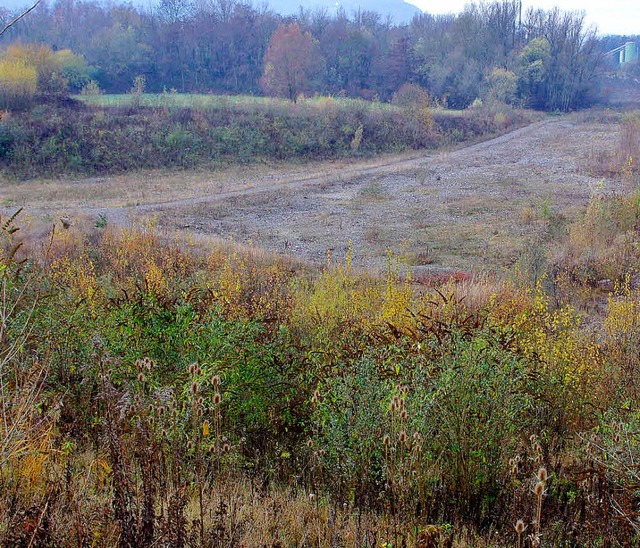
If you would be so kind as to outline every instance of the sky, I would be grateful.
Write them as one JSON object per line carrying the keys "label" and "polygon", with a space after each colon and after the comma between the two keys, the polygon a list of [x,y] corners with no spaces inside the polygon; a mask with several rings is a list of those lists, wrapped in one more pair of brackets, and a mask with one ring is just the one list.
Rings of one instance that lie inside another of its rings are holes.
{"label": "sky", "polygon": [[[545,9],[550,9],[556,6],[563,10],[585,10],[588,23],[596,25],[600,34],[640,35],[640,0],[524,0],[525,9],[529,7],[537,7]],[[423,10],[433,14],[450,13],[459,13],[470,0],[405,0]],[[0,0],[0,7],[16,8],[28,4],[30,0]],[[152,0],[133,0],[136,4],[148,5]],[[254,5],[262,4],[261,0],[253,0]],[[361,0],[362,4],[366,6],[367,0]]]}
{"label": "sky", "polygon": [[[584,10],[589,24],[597,25],[599,34],[606,34],[633,35],[640,34],[640,2],[636,0],[538,0],[532,1],[524,0],[524,9],[531,7],[550,9],[556,6],[564,11]],[[456,13],[462,11],[465,5],[469,3],[469,0],[404,0],[431,14]]]}

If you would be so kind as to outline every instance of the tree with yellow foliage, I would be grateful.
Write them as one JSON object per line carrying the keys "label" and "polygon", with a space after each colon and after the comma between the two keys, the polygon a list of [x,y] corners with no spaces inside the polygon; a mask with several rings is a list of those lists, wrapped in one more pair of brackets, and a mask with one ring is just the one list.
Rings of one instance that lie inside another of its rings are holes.
{"label": "tree with yellow foliage", "polygon": [[0,58],[0,105],[4,108],[16,108],[29,103],[37,93],[46,96],[56,96],[65,95],[70,89],[78,90],[90,80],[88,67],[83,57],[75,54],[69,49],[54,51],[48,46],[37,44],[17,44],[9,47]]}
{"label": "tree with yellow foliage", "polygon": [[20,107],[30,103],[35,94],[37,85],[37,73],[35,68],[20,60],[2,59],[0,62],[0,108],[7,109]]}

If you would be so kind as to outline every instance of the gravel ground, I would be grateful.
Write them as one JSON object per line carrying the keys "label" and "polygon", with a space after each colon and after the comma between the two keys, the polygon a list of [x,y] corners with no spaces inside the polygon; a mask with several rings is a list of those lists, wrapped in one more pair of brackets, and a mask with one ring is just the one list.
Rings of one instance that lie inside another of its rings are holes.
{"label": "gravel ground", "polygon": [[351,241],[356,265],[377,268],[384,267],[390,251],[418,271],[501,269],[513,263],[527,244],[534,240],[546,224],[545,219],[554,214],[572,215],[596,192],[615,188],[615,182],[589,175],[589,161],[597,151],[611,150],[617,141],[615,125],[586,123],[564,118],[547,120],[473,146],[373,167],[336,169],[334,174],[271,185],[256,184],[252,189],[225,196],[205,196],[199,199],[148,207],[158,213],[163,225],[246,242],[317,263],[325,261],[329,250],[337,257],[343,256]]}
{"label": "gravel ground", "polygon": [[[383,269],[390,252],[417,271],[498,270],[512,264],[540,233],[550,215],[571,216],[582,207],[593,193],[617,190],[619,183],[591,175],[589,167],[597,153],[612,151],[619,141],[617,124],[585,122],[578,116],[551,118],[476,145],[422,155],[387,157],[370,161],[238,169],[210,173],[164,174],[157,180],[152,173],[136,179],[141,194],[120,201],[115,193],[109,194],[109,180],[57,181],[49,197],[40,191],[40,200],[33,199],[36,187],[29,190],[27,184],[9,184],[6,193],[14,207],[26,196],[36,203],[24,203],[34,214],[54,218],[58,215],[103,214],[109,222],[126,223],[145,214],[157,216],[159,224],[170,229],[244,242],[318,264],[326,261],[328,251],[340,258],[352,244],[355,265]],[[120,177],[111,187],[128,189],[127,179]]]}

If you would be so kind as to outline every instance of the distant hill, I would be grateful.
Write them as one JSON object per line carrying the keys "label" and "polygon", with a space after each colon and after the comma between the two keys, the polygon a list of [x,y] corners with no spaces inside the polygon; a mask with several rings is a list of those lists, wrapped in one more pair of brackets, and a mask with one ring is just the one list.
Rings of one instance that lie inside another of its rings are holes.
{"label": "distant hill", "polygon": [[[383,16],[390,16],[395,24],[407,23],[416,15],[422,13],[418,8],[402,0],[292,0],[267,0],[267,4],[276,12],[285,15],[294,15],[298,13],[300,8],[309,9],[326,9],[329,15],[333,15],[341,7],[350,17],[358,10],[377,12]],[[28,0],[3,0],[1,6],[13,10],[22,8],[33,3]],[[157,0],[134,0],[130,2],[137,6],[148,7],[157,4]],[[263,4],[262,0],[253,0],[253,4],[258,6]]]}
{"label": "distant hill", "polygon": [[332,15],[341,8],[349,15],[359,10],[376,12],[384,16],[390,16],[394,23],[400,23],[409,22],[416,15],[422,13],[418,8],[402,0],[300,0],[296,1],[284,0],[268,0],[269,6],[275,11],[284,15],[292,15],[298,13],[300,7],[307,9],[326,9],[328,13]]}

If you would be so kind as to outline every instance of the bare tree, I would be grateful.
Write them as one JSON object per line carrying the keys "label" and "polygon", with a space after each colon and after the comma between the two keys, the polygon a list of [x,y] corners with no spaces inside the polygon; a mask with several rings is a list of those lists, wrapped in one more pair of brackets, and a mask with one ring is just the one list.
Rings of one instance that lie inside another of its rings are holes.
{"label": "bare tree", "polygon": [[30,8],[25,11],[21,13],[8,23],[0,32],[0,36],[1,36],[20,20],[37,7],[41,2],[41,0],[37,0]]}
{"label": "bare tree", "polygon": [[542,108],[549,110],[557,110],[564,111],[585,106],[588,102],[594,83],[601,57],[597,50],[596,29],[586,25],[584,12],[564,12],[557,8],[546,12],[539,10],[529,12],[527,27],[534,36],[544,39],[548,45],[548,55],[543,63],[544,76],[537,100]]}

